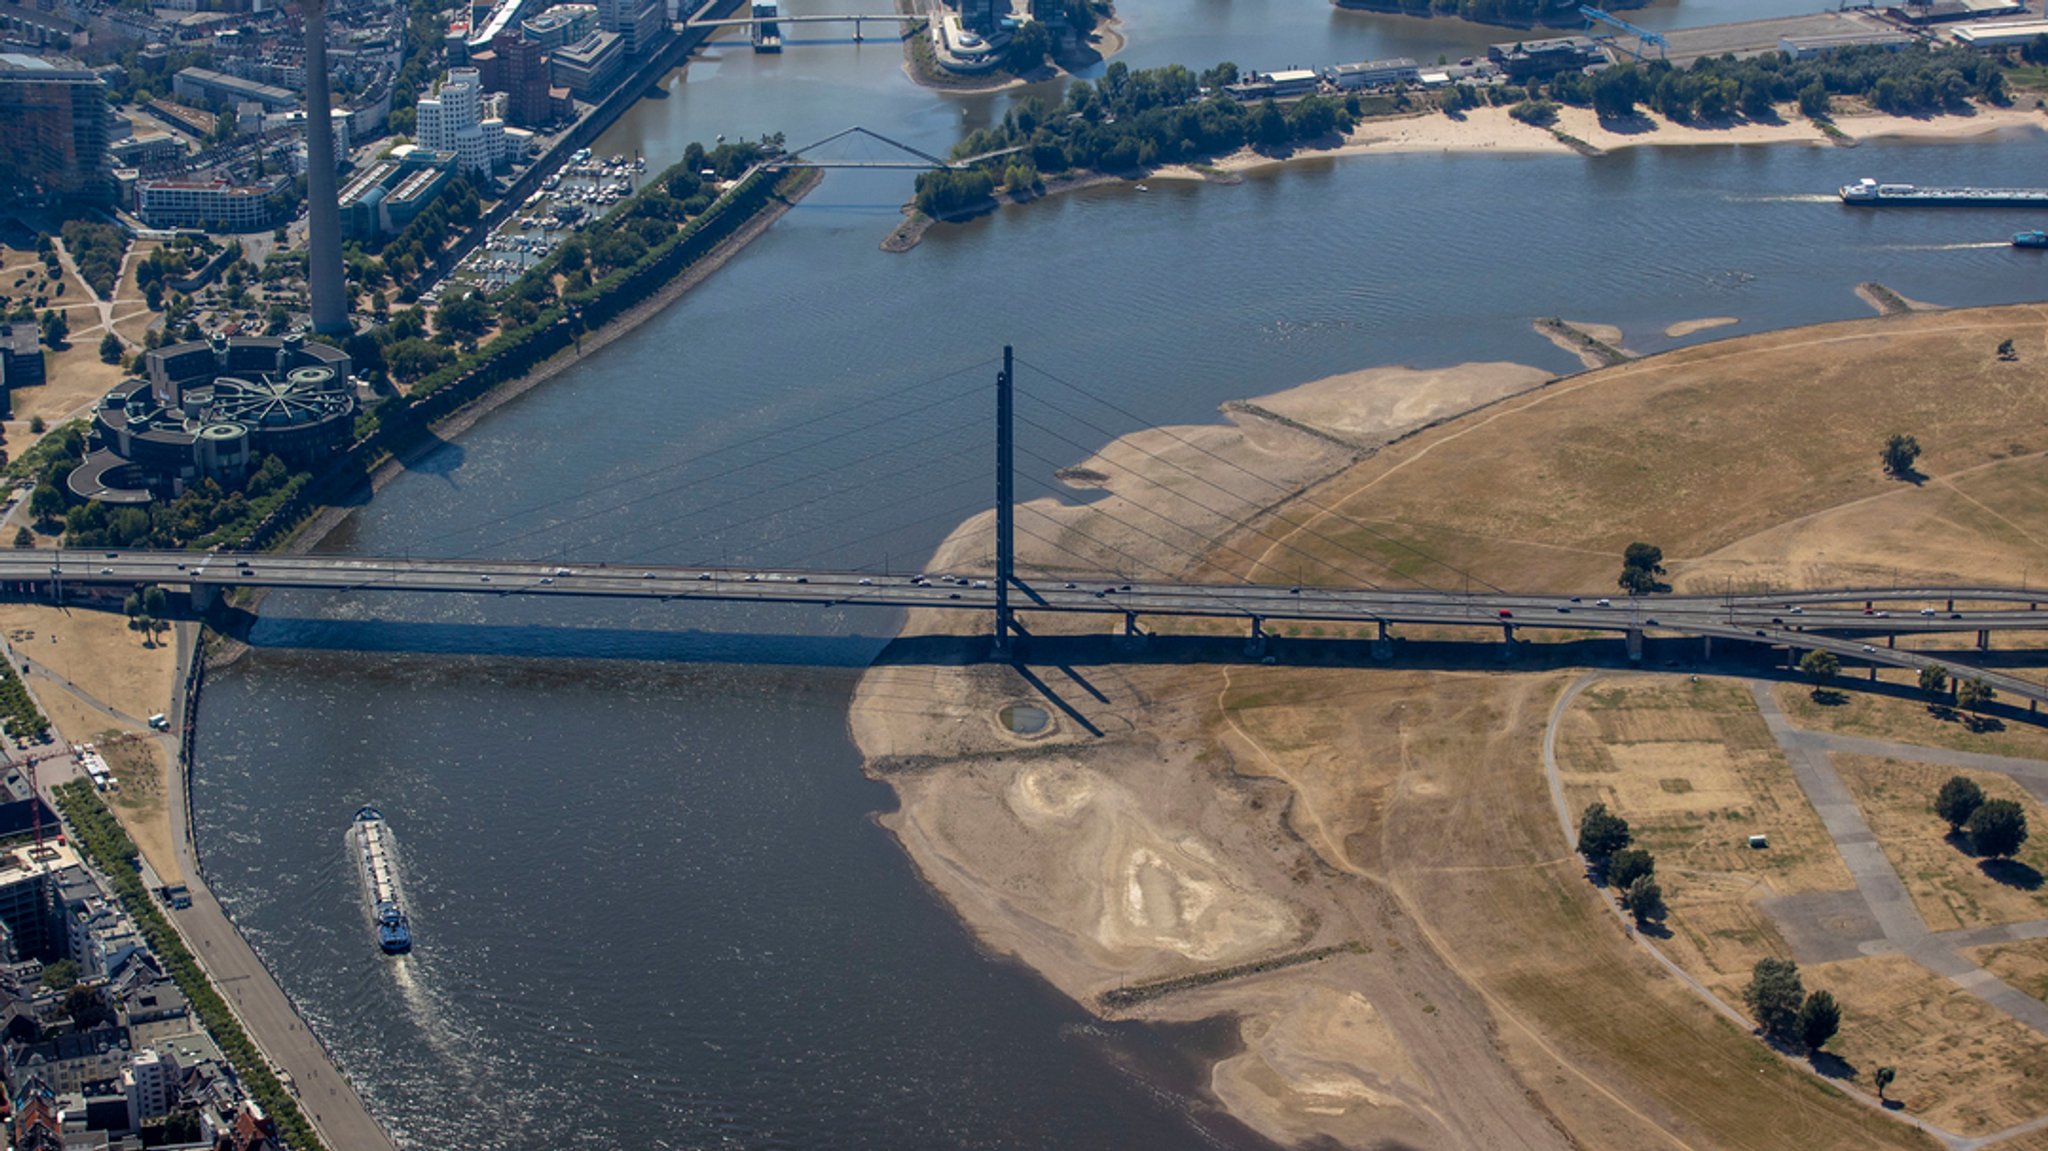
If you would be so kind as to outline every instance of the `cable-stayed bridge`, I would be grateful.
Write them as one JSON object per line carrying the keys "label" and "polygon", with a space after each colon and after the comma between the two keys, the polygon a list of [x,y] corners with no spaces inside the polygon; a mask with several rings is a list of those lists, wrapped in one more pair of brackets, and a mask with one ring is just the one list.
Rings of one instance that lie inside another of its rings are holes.
{"label": "cable-stayed bridge", "polygon": [[[1240,490],[1141,446],[1134,449],[1173,471],[1176,497],[1209,518],[1209,526],[1176,522],[1155,508],[1148,523],[1105,508],[1094,509],[1112,525],[1165,545],[1177,539],[1184,563],[1145,558],[1017,498],[1018,422],[1084,451],[1094,450],[1042,419],[1016,413],[1018,362],[1006,347],[994,382],[995,550],[993,570],[904,573],[797,563],[741,565],[502,558],[507,551],[545,552],[561,508],[579,499],[606,497],[614,510],[677,497],[700,479],[659,487],[651,482],[662,472],[735,450],[773,448],[721,474],[726,479],[845,440],[864,443],[886,426],[987,397],[980,389],[959,389],[957,380],[997,360],[898,387],[859,403],[739,440],[690,460],[634,473],[487,521],[513,530],[463,554],[434,558],[135,550],[0,550],[0,587],[15,594],[65,598],[85,589],[116,591],[149,584],[186,589],[202,611],[232,588],[482,596],[938,610],[980,612],[992,621],[992,654],[1007,659],[1025,616],[1097,617],[1135,638],[1150,619],[1195,618],[1239,620],[1254,651],[1262,649],[1274,622],[1329,625],[1385,642],[1394,626],[1479,629],[1512,641],[1522,629],[1620,634],[1634,655],[1650,632],[1836,654],[1846,662],[1919,669],[1937,663],[1986,682],[2008,697],[2048,703],[2048,686],[1970,665],[1968,651],[1906,651],[1893,646],[1898,636],[1970,633],[1984,650],[1993,632],[2048,630],[2038,591],[2000,586],[1908,586],[1633,597],[1536,593],[1499,587],[1304,494],[1297,501],[1388,551],[1402,550],[1406,568],[1437,572],[1442,586],[1377,587],[1364,573],[1393,566],[1388,559],[1307,523],[1284,533],[1221,505],[1279,482],[1217,455]],[[1184,575],[1223,551],[1258,561],[1231,540],[1262,542],[1320,578],[1298,584],[1202,582]],[[794,489],[798,499],[766,518],[814,503],[842,465],[826,465],[760,489]],[[1020,574],[1016,548],[1019,532],[1072,562]],[[1113,430],[1035,390],[1032,405],[1114,440]],[[956,523],[989,505],[981,495],[928,517]],[[1131,419],[1136,414],[1042,368],[1037,373]],[[1198,453],[1215,454],[1168,428],[1160,431]],[[1041,468],[1058,469],[1058,460],[1021,447]],[[948,429],[988,423],[985,409]],[[1122,572],[1102,572],[1105,555],[1124,560]],[[1134,469],[1134,481],[1168,483]]]}

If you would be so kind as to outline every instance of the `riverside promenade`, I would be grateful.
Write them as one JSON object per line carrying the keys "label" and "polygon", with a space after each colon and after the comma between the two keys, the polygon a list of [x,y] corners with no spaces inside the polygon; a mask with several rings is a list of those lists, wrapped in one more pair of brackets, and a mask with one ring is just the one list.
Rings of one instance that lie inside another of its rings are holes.
{"label": "riverside promenade", "polygon": [[[176,860],[191,896],[191,907],[165,911],[221,996],[238,1018],[251,1039],[296,1090],[303,1110],[326,1144],[335,1151],[397,1151],[397,1144],[369,1113],[368,1108],[207,887],[193,843],[187,760],[181,752],[173,772],[167,806]],[[187,697],[200,629],[195,623],[179,623],[174,630],[180,671],[168,714],[173,733],[187,730],[195,702]]]}

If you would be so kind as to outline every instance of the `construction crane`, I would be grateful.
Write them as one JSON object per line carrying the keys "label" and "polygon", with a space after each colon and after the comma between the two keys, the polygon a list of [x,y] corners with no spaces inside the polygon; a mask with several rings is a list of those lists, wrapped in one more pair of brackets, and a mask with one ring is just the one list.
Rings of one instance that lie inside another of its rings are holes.
{"label": "construction crane", "polygon": [[1632,51],[1638,60],[1647,60],[1645,48],[1656,47],[1659,59],[1665,59],[1668,41],[1662,34],[1642,28],[1596,7],[1581,4],[1579,14],[1585,18],[1589,29],[1596,23],[1607,25],[1637,38],[1637,47]]}

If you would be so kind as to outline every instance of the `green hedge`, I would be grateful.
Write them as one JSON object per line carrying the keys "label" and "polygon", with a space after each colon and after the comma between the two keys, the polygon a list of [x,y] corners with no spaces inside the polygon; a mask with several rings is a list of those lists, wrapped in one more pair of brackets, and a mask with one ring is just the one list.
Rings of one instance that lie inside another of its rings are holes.
{"label": "green hedge", "polygon": [[127,911],[136,920],[151,950],[163,963],[193,1007],[204,1027],[236,1070],[246,1092],[274,1119],[280,1136],[290,1148],[312,1151],[325,1148],[296,1101],[280,1082],[204,972],[148,894],[140,877],[136,846],[87,781],[72,781],[52,789],[60,810],[71,829],[76,846],[109,880]]}

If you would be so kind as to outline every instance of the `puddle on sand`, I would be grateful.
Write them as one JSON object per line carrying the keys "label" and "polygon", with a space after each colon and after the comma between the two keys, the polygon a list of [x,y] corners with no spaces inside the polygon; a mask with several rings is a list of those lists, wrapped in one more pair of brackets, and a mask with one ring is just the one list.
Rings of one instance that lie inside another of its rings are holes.
{"label": "puddle on sand", "polygon": [[1046,710],[1035,705],[1017,704],[1004,707],[999,714],[999,720],[1005,730],[1022,735],[1038,734],[1046,729],[1050,718]]}

